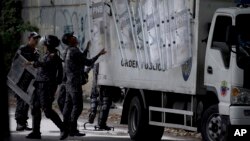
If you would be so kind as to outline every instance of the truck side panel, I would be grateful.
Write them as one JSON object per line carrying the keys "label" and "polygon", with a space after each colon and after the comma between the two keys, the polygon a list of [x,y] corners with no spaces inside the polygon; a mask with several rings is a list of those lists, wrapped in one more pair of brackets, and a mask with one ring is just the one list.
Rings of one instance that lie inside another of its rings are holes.
{"label": "truck side panel", "polygon": [[[104,58],[105,61],[100,62],[100,69],[99,73],[98,82],[101,85],[108,85],[122,87],[163,91],[170,92],[182,93],[187,94],[196,94],[196,73],[197,67],[196,63],[197,59],[197,49],[195,44],[195,40],[196,36],[194,35],[197,30],[194,23],[189,19],[190,26],[188,30],[190,31],[191,37],[190,37],[192,54],[192,58],[187,61],[185,61],[184,65],[178,64],[174,64],[175,62],[173,60],[169,62],[173,65],[166,69],[162,68],[162,63],[156,63],[152,66],[148,63],[141,64],[138,60],[136,55],[136,49],[132,46],[126,53],[130,56],[124,59],[120,53],[119,46],[119,40],[117,36],[117,32],[115,28],[115,23],[113,22],[109,23],[111,28],[110,31],[112,41],[111,42],[111,46],[108,50],[108,54]],[[167,3],[169,4],[174,4],[168,7],[175,7],[175,12],[180,12],[181,14],[182,7],[177,8],[183,4],[175,3]],[[179,29],[178,28],[178,24],[181,25],[182,20],[178,20],[177,15],[176,17],[173,16],[168,18],[177,18],[175,21],[176,23],[175,28]],[[167,32],[165,37],[168,38],[169,37],[173,42],[176,40],[173,38],[178,38],[178,35],[175,37]],[[174,59],[173,57],[180,58],[187,54],[181,54],[181,52],[177,52],[177,54],[172,54],[174,56],[170,59]],[[192,9],[193,1],[189,1],[186,3],[187,9]],[[179,44],[183,46],[175,46],[176,48],[188,46],[188,40],[186,44]],[[186,41],[186,36],[181,39]],[[157,59],[159,54],[155,53]],[[164,54],[163,52],[162,56],[171,54]],[[154,46],[154,42],[150,48]],[[175,43],[171,43],[173,46]],[[154,49],[157,50],[157,48]]]}

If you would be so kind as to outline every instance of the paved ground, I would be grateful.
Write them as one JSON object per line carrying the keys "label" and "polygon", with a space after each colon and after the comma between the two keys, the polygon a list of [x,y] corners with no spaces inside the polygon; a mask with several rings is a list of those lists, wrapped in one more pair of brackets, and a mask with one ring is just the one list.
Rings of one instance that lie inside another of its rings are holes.
{"label": "paved ground", "polygon": [[[120,117],[119,114],[121,107],[117,106],[119,107],[116,109],[111,110],[111,115],[113,115],[109,117],[109,125],[111,125],[115,126],[115,130],[113,131],[94,131],[94,125],[87,125],[87,130],[85,130],[83,126],[84,122],[86,122],[88,110],[85,109],[78,123],[78,128],[81,132],[85,132],[87,136],[83,137],[71,137],[67,138],[67,141],[130,141],[129,134],[128,136],[127,126],[121,125],[120,125],[118,121]],[[54,141],[58,140],[59,136],[59,129],[49,120],[44,117],[43,118],[41,124],[42,140],[45,141]],[[16,124],[14,117],[14,114],[15,108],[10,108],[10,128],[12,137],[12,141],[31,141],[25,138],[25,136],[30,132],[26,131],[22,132],[15,132]],[[184,140],[197,141],[200,140],[192,137],[181,137],[165,133],[162,140],[165,141],[180,140]],[[32,124],[31,117],[28,121],[30,128]],[[86,104],[85,107],[86,109]]]}

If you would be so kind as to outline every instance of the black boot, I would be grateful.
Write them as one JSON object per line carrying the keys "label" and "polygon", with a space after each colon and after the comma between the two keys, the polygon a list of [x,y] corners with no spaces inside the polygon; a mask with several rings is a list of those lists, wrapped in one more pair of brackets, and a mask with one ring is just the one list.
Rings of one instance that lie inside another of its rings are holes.
{"label": "black boot", "polygon": [[104,130],[111,130],[111,128],[106,125],[107,120],[108,118],[110,107],[112,103],[112,102],[109,97],[104,97],[103,100],[101,110],[99,114],[99,118],[98,123],[99,127],[97,128]]}
{"label": "black boot", "polygon": [[31,139],[41,139],[41,133],[39,132],[32,132],[26,136],[26,138]]}
{"label": "black boot", "polygon": [[89,115],[88,123],[89,122],[91,124],[95,123],[94,122],[95,116],[96,118],[96,113],[95,112],[91,112]]}
{"label": "black boot", "polygon": [[77,131],[77,122],[71,122],[70,127],[70,131],[69,136],[84,136],[87,134],[83,133],[80,133],[78,129]]}
{"label": "black boot", "polygon": [[27,123],[23,123],[17,122],[16,132],[17,131],[26,131],[24,130],[29,131],[33,130],[31,129],[33,128],[29,128],[27,125]]}
{"label": "black boot", "polygon": [[16,131],[24,131],[25,129],[25,125],[23,125],[19,123],[17,123]]}
{"label": "black boot", "polygon": [[113,128],[106,125],[99,125],[98,129],[99,128],[101,130],[105,130],[109,131]]}
{"label": "black boot", "polygon": [[69,134],[68,133],[65,129],[64,131],[61,131],[60,136],[60,140],[63,140],[67,138]]}
{"label": "black boot", "polygon": [[59,130],[61,131],[60,136],[60,140],[63,140],[67,138],[69,134],[68,123],[67,125],[64,121],[63,124],[63,128]]}
{"label": "black boot", "polygon": [[87,134],[83,133],[80,133],[78,129],[77,131],[73,132],[72,132],[69,134],[71,137],[76,136],[80,137],[81,136],[85,136]]}
{"label": "black boot", "polygon": [[32,121],[33,127],[33,131],[29,134],[26,136],[26,138],[31,139],[41,139],[40,125],[41,121],[41,112],[37,111],[38,112],[34,114],[36,115],[33,115]]}
{"label": "black boot", "polygon": [[61,131],[60,136],[60,140],[63,140],[67,138],[68,136],[68,130],[67,132],[66,127],[67,127],[64,122],[62,122],[59,116],[54,110],[50,109],[49,111],[44,111],[49,113],[46,114],[50,116],[47,117],[50,118],[53,122],[60,130]]}

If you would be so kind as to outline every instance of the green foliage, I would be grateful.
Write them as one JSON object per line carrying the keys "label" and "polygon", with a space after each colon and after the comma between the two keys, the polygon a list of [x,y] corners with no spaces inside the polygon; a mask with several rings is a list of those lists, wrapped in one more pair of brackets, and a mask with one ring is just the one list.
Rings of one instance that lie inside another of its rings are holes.
{"label": "green foliage", "polygon": [[5,56],[4,54],[5,65],[9,68],[13,56],[20,45],[21,38],[21,34],[26,31],[37,31],[38,33],[38,28],[34,26],[33,26],[28,22],[24,22],[24,21],[21,14],[22,12],[22,1],[14,0],[2,0],[2,9],[0,13],[0,35],[2,39],[4,48],[4,50]]}

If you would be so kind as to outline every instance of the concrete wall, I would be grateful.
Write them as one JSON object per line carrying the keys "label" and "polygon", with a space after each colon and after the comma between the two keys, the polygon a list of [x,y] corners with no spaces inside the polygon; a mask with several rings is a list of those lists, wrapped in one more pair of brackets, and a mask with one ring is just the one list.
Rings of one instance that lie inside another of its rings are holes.
{"label": "concrete wall", "polygon": [[[22,13],[24,21],[29,21],[31,24],[36,26],[39,28],[39,32],[42,36],[45,35],[52,34],[58,36],[61,40],[61,38],[64,33],[74,31],[78,37],[80,41],[80,48],[85,48],[85,42],[87,35],[88,24],[87,23],[87,0],[23,0],[23,9]],[[89,79],[89,83],[84,86],[84,94],[89,94],[91,89],[92,81],[92,73],[90,73]],[[24,33],[23,40],[24,41],[26,40],[28,33]],[[63,46],[60,46],[60,50],[64,48]]]}
{"label": "concrete wall", "polygon": [[[64,33],[74,31],[76,35],[77,35],[79,39],[81,44],[80,45],[81,49],[84,45],[83,44],[86,38],[85,39],[86,35],[87,32],[85,32],[88,27],[87,21],[87,17],[86,0],[23,0],[23,10],[22,14],[25,21],[30,21],[31,23],[39,28],[39,33],[42,35],[52,34],[56,35],[60,38]],[[27,33],[23,35],[25,36]]]}

